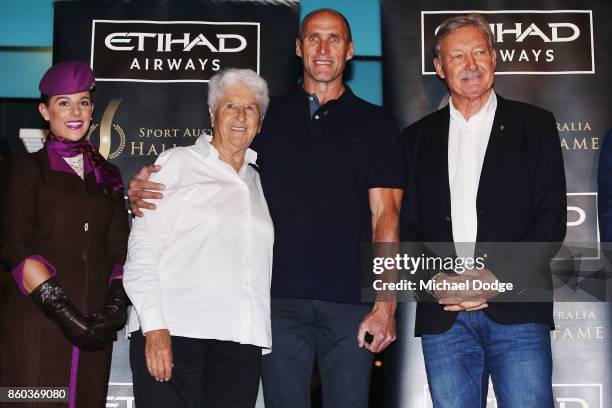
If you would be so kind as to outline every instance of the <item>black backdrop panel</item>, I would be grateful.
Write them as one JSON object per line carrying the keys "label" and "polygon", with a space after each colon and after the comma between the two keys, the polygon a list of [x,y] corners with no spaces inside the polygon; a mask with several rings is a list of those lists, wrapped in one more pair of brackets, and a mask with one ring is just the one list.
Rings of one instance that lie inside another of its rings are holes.
{"label": "black backdrop panel", "polygon": [[75,59],[90,61],[99,78],[94,95],[95,109],[90,139],[105,156],[120,167],[124,180],[128,180],[134,172],[144,164],[151,164],[159,153],[174,146],[192,144],[202,132],[211,132],[206,101],[207,79],[226,67],[250,68],[259,72],[268,81],[272,95],[286,92],[295,84],[298,71],[294,49],[299,13],[299,1],[214,1],[198,0],[157,1],[138,0],[133,1],[75,1],[55,3],[54,38],[54,62]]}

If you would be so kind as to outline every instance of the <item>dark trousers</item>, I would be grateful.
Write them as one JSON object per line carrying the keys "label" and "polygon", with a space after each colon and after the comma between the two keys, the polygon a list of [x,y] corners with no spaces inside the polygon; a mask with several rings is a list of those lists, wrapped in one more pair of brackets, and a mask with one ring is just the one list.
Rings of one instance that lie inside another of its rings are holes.
{"label": "dark trousers", "polygon": [[261,356],[261,348],[251,345],[245,345],[229,341],[207,340],[172,336],[173,367],[170,382],[157,382],[148,371],[145,358],[145,337],[140,331],[132,333],[130,345],[130,360],[133,377],[135,402],[138,408],[253,408],[256,403],[259,385]]}
{"label": "dark trousers", "polygon": [[328,408],[367,408],[373,355],[365,348],[358,348],[357,338],[358,328],[362,320],[370,310],[370,306],[344,304],[314,300],[296,299],[272,299],[271,307],[273,344],[272,353],[262,357],[262,376],[265,404],[266,408],[310,408],[311,379],[315,358],[318,364],[322,387],[323,407]]}

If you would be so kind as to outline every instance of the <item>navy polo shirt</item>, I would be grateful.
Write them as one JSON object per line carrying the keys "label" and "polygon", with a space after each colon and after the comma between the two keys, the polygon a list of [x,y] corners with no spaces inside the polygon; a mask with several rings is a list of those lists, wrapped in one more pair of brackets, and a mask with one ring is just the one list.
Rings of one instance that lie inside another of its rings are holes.
{"label": "navy polo shirt", "polygon": [[360,253],[362,242],[370,242],[372,237],[371,216],[368,195],[368,188],[403,188],[404,184],[400,139],[392,119],[379,107],[356,97],[349,88],[337,99],[321,105],[311,115],[309,95],[300,88],[292,94],[273,98],[263,124],[262,133],[255,138],[252,148],[258,152],[258,163],[263,189],[275,227],[275,237],[271,297],[315,299],[346,303],[360,303],[361,278]]}

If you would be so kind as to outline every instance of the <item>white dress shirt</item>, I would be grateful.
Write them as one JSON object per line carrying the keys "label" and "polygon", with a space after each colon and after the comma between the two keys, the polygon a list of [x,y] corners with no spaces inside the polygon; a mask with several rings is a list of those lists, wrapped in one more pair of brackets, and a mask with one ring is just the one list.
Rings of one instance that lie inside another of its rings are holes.
{"label": "white dress shirt", "polygon": [[449,103],[450,115],[448,149],[448,164],[452,227],[454,243],[471,243],[456,245],[457,256],[474,257],[474,245],[477,235],[477,212],[476,203],[480,176],[497,106],[496,94],[492,91],[490,98],[480,110],[466,121],[461,112],[455,108],[451,97]]}
{"label": "white dress shirt", "polygon": [[209,137],[204,135],[199,137],[195,145],[167,150],[155,162],[163,167],[151,176],[151,181],[165,184],[164,199],[154,200],[157,210],[144,210],[144,218],[135,218],[129,238],[127,260],[124,270],[124,286],[134,306],[129,318],[128,329],[131,333],[141,328],[143,333],[158,329],[169,329],[171,335],[191,338],[224,340],[259,346],[267,353],[271,347],[270,288],[274,231],[257,171],[247,164],[255,162],[257,154],[249,148],[246,152],[244,164],[238,173],[219,158],[218,151],[209,143]]}

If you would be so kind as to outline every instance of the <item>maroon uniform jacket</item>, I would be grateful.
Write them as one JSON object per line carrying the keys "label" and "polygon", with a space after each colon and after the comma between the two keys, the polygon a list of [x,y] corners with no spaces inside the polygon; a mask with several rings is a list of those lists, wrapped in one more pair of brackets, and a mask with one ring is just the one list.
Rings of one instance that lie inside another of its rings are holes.
{"label": "maroon uniform jacket", "polygon": [[[83,180],[75,173],[51,171],[47,149],[43,149],[36,153],[13,156],[0,167],[0,259],[12,270],[28,256],[39,255],[54,266],[57,272],[56,279],[76,306],[84,313],[97,311],[103,305],[111,272],[115,265],[123,265],[126,255],[129,230],[127,213],[122,192],[117,192],[96,183],[92,171]],[[74,363],[71,364],[72,346],[64,337],[53,321],[47,319],[28,297],[21,294],[13,280],[0,301],[0,386],[55,386],[68,387]],[[109,344],[105,349],[95,352],[80,351],[78,365],[76,407],[105,407],[112,348]],[[55,404],[34,403],[33,407],[67,407],[69,403]],[[21,403],[14,406],[26,408],[28,403]]]}

